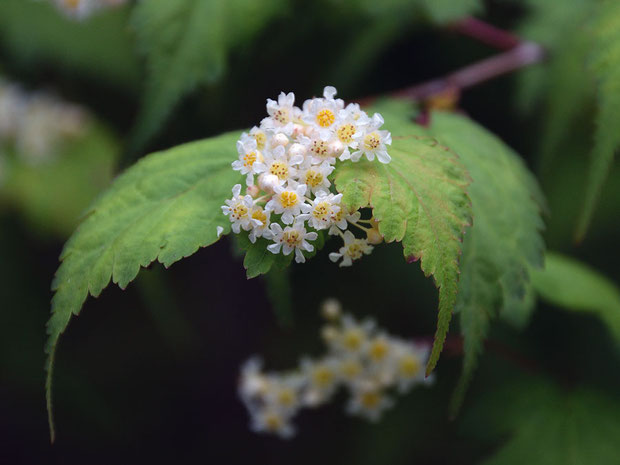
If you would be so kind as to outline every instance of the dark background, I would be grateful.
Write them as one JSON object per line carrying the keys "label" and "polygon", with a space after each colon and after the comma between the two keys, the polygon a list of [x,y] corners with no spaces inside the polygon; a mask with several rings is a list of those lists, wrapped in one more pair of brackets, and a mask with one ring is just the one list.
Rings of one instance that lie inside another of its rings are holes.
{"label": "dark background", "polygon": [[[459,351],[447,350],[439,364],[433,389],[419,388],[401,399],[378,425],[344,415],[342,395],[327,407],[303,412],[296,421],[300,433],[290,442],[253,434],[248,427],[249,418],[235,392],[239,367],[252,354],[263,354],[269,369],[288,369],[304,354],[319,355],[319,303],[328,296],[338,297],[355,316],[372,315],[386,330],[403,337],[430,337],[434,330],[438,295],[431,281],[424,278],[417,264],[405,265],[399,245],[382,246],[356,266],[343,270],[330,265],[324,253],[302,266],[294,265],[290,271],[293,293],[293,325],[279,325],[261,278],[247,281],[241,262],[231,252],[232,244],[225,239],[166,270],[155,264],[124,291],[112,286],[97,299],[89,298],[62,338],[57,354],[54,390],[57,442],[50,446],[44,395],[44,325],[49,316],[50,284],[65,237],[41,236],[15,208],[0,210],[0,463],[108,464],[113,463],[253,463],[465,464],[478,462],[498,447],[498,442],[474,441],[459,419],[449,421],[446,408],[460,369]],[[232,52],[224,80],[196,90],[183,102],[148,151],[258,123],[263,116],[265,99],[283,91],[294,91],[299,101],[320,93],[324,85],[335,85],[345,100],[380,94],[435,77],[496,52],[491,48],[422,21],[412,21],[367,60],[342,69],[351,37],[364,35],[368,30],[358,17],[323,17],[313,2],[295,2],[293,7],[250,43]],[[529,326],[520,334],[498,323],[489,337],[534,361],[539,369],[569,384],[585,380],[603,386],[620,382],[609,339],[605,335],[601,324],[591,318],[566,313],[540,304]],[[570,229],[578,210],[585,156],[569,156],[553,171],[541,179],[550,204],[546,241],[551,248],[578,256],[620,282],[616,250],[620,172],[613,173],[588,240],[576,247]],[[0,29],[0,65],[4,74],[33,88],[52,88],[65,99],[85,104],[123,138],[127,138],[139,106],[137,83],[122,85],[81,75],[50,59],[24,63],[15,58],[12,47],[3,42]],[[537,139],[544,114],[537,106],[528,112],[519,111],[514,92],[519,85],[519,74],[496,79],[463,93],[460,108],[514,147],[536,171],[538,150]],[[465,404],[464,415],[478,394],[494,384],[493,365],[517,372],[523,367],[500,352],[490,350]],[[516,3],[490,2],[483,17],[492,24],[515,29],[526,12]],[[120,164],[129,165],[132,155],[126,153]],[[575,132],[589,132],[586,120]],[[459,334],[456,322],[451,334]]]}

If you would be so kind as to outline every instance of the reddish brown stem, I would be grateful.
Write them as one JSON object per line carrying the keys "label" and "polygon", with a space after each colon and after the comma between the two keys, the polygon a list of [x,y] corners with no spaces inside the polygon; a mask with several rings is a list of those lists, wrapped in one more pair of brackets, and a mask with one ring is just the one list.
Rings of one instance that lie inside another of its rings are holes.
{"label": "reddish brown stem", "polygon": [[416,100],[425,100],[432,96],[452,90],[462,90],[534,63],[540,62],[544,57],[544,49],[539,45],[532,42],[524,42],[507,51],[465,67],[443,77],[392,92],[390,95],[399,98],[406,98]]}
{"label": "reddish brown stem", "polygon": [[481,20],[471,17],[467,17],[454,23],[451,27],[451,29],[463,35],[468,36],[500,50],[508,50],[518,45],[521,41],[517,36],[507,31],[498,28]]}
{"label": "reddish brown stem", "polygon": [[[452,29],[460,33],[477,39],[494,47],[505,51],[496,55],[464,67],[445,76],[425,82],[394,91],[388,94],[393,97],[409,99],[417,101],[425,101],[434,96],[450,94],[458,96],[461,90],[466,89],[491,79],[541,61],[545,58],[545,51],[539,44],[528,41],[522,41],[516,36],[472,17],[468,17],[452,25]],[[373,102],[376,97],[366,97],[357,101],[364,106]]]}

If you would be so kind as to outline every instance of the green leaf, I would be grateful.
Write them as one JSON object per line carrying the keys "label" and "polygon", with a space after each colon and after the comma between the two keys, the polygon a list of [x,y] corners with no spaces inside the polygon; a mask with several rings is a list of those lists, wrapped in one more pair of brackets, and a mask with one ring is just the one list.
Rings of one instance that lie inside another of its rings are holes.
{"label": "green leaf", "polygon": [[282,10],[283,0],[270,0],[258,2],[251,0],[207,1],[199,0],[150,0],[136,4],[133,19],[139,48],[146,58],[148,74],[142,106],[132,140],[133,149],[139,149],[161,126],[179,100],[198,85],[212,83],[221,78],[227,65],[227,57],[231,49],[242,40],[250,38],[273,16]]}
{"label": "green leaf", "polygon": [[83,135],[65,140],[49,161],[34,165],[22,161],[16,152],[7,158],[6,178],[0,187],[0,202],[19,210],[37,232],[43,235],[56,235],[62,238],[68,237],[75,228],[83,212],[99,192],[109,185],[112,179],[115,164],[120,150],[118,142],[110,132],[94,121],[87,124]]}
{"label": "green leaf", "polygon": [[385,127],[393,133],[393,144],[389,151],[392,158],[391,164],[364,161],[339,164],[335,172],[334,180],[338,191],[343,193],[343,204],[353,209],[371,206],[380,231],[386,242],[398,241],[403,243],[405,257],[410,261],[420,259],[422,269],[427,276],[432,275],[439,290],[439,312],[437,330],[431,355],[427,367],[427,373],[431,372],[437,363],[445,338],[456,298],[459,270],[459,259],[464,232],[471,222],[471,204],[465,191],[470,181],[468,174],[454,153],[431,138],[423,135],[423,130],[412,123],[405,124],[405,116],[401,113],[384,113]]}
{"label": "green leaf", "polygon": [[225,234],[230,231],[230,224],[222,214],[220,207],[231,194],[232,186],[242,181],[238,173],[232,170],[230,164],[236,158],[235,143],[240,133],[234,132],[202,141],[191,143],[145,157],[115,180],[110,189],[98,198],[88,210],[85,219],[66,244],[60,257],[62,261],[52,285],[55,294],[52,300],[52,314],[48,324],[46,391],[51,432],[54,438],[51,389],[55,350],[60,336],[66,328],[72,315],[77,315],[89,293],[96,298],[111,281],[124,288],[135,278],[141,267],[145,267],[156,260],[167,266],[217,241],[216,226],[222,226]]}
{"label": "green leaf", "polygon": [[596,80],[596,86],[598,106],[594,144],[591,154],[590,166],[586,183],[586,190],[583,209],[578,221],[576,233],[577,240],[583,239],[589,226],[603,186],[610,170],[615,153],[620,145],[620,132],[618,128],[620,124],[620,3],[613,1],[604,1],[600,6],[591,29],[594,39],[590,60],[590,70]]}
{"label": "green leaf", "polygon": [[484,9],[481,1],[477,0],[461,0],[457,2],[450,0],[420,0],[429,17],[434,23],[443,24],[460,19],[468,15],[481,13]]}
{"label": "green leaf", "polygon": [[528,271],[530,267],[542,266],[544,244],[540,234],[543,224],[540,216],[543,200],[535,180],[528,171],[519,156],[495,136],[470,119],[461,115],[437,112],[432,114],[430,130],[440,141],[456,152],[472,177],[472,182],[468,189],[472,202],[474,222],[465,238],[460,266],[461,274],[455,308],[459,315],[464,341],[464,367],[451,407],[454,414],[459,408],[483,347],[483,342],[491,321],[498,313],[502,318],[519,327],[526,323],[532,308],[531,292]]}
{"label": "green leaf", "polygon": [[246,270],[248,279],[269,273],[273,267],[282,269],[291,263],[293,255],[274,254],[268,251],[267,247],[271,242],[263,238],[259,238],[255,243],[251,243],[248,237],[247,233],[242,233],[236,236],[238,246],[246,253],[243,261],[243,265]]}
{"label": "green leaf", "polygon": [[504,440],[499,449],[489,458],[481,462],[486,465],[567,465],[603,465],[616,463],[620,454],[620,404],[617,399],[601,391],[585,388],[568,391],[559,388],[547,381],[531,379],[521,379],[486,394],[467,416],[464,431],[477,432],[486,439],[490,436],[497,441]]}
{"label": "green leaf", "polygon": [[44,64],[64,68],[82,73],[107,84],[111,82],[133,88],[139,84],[140,74],[139,63],[133,51],[132,37],[127,27],[129,6],[115,8],[100,12],[83,21],[70,20],[64,16],[48,1],[1,0],[0,5],[0,42],[3,48],[17,63],[31,67],[40,67]]}
{"label": "green leaf", "polygon": [[532,272],[532,280],[535,290],[542,299],[555,306],[568,310],[590,313],[600,318],[609,328],[616,339],[620,342],[620,290],[616,285],[604,276],[588,266],[574,259],[555,253],[547,253],[544,270],[536,270]]}

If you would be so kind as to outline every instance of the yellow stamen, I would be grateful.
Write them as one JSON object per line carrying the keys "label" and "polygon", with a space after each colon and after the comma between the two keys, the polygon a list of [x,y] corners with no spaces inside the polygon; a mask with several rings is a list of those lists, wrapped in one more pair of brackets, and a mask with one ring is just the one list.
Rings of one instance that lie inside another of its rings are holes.
{"label": "yellow stamen", "polygon": [[319,126],[325,128],[330,126],[334,123],[335,119],[335,115],[331,110],[327,109],[323,109],[317,113],[316,119]]}

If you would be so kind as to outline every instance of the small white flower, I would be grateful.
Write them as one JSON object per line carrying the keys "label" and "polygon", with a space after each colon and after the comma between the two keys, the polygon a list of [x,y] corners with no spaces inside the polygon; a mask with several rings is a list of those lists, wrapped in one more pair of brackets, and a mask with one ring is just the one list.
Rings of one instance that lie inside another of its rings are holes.
{"label": "small white flower", "polygon": [[246,183],[249,187],[253,185],[254,174],[257,174],[266,171],[266,166],[262,163],[263,157],[261,153],[257,148],[256,139],[249,137],[242,137],[242,140],[237,141],[237,150],[239,155],[239,159],[233,162],[232,165],[233,169],[241,173],[246,175]]}
{"label": "small white flower", "polygon": [[253,227],[261,224],[262,222],[252,219],[251,214],[254,204],[252,197],[249,195],[240,196],[241,186],[242,185],[238,184],[232,188],[233,198],[225,201],[226,205],[221,207],[224,214],[228,216],[232,224],[232,229],[235,233],[239,233],[241,228],[247,231]]}
{"label": "small white flower", "polygon": [[281,91],[277,102],[267,98],[267,110],[269,117],[264,119],[260,125],[267,129],[277,129],[282,132],[291,135],[293,131],[293,124],[296,118],[298,118],[300,110],[295,107],[294,106],[295,97],[293,92],[286,94]]}
{"label": "small white flower", "polygon": [[339,111],[344,108],[344,102],[340,99],[334,99],[337,90],[334,87],[328,86],[324,88],[324,98],[316,98],[311,100],[307,100],[304,104],[304,113],[303,120],[307,123],[317,128],[321,134],[329,138],[339,115]]}
{"label": "small white flower", "polygon": [[252,357],[242,365],[241,370],[239,384],[239,396],[249,409],[253,409],[262,402],[262,399],[267,393],[269,386],[268,378],[262,372],[262,367],[263,363],[260,357]]}
{"label": "small white flower", "polygon": [[268,136],[268,132],[265,130],[256,126],[254,126],[249,132],[249,136],[255,140],[258,151],[264,151],[267,145]]}
{"label": "small white flower", "polygon": [[330,341],[330,348],[336,352],[343,353],[350,355],[362,355],[367,345],[369,339],[373,334],[375,327],[375,321],[368,319],[358,323],[351,315],[344,315],[342,319],[342,327],[337,337]]}
{"label": "small white flower", "polygon": [[393,404],[392,400],[388,398],[380,388],[373,383],[368,383],[362,382],[357,384],[353,391],[352,396],[347,406],[347,412],[350,414],[363,417],[374,422],[378,421],[383,411],[391,407]]}
{"label": "small white flower", "polygon": [[282,146],[278,146],[264,153],[264,167],[258,168],[266,173],[279,177],[278,178],[281,183],[287,182],[293,177],[297,176],[297,170],[294,166],[301,164],[304,159],[302,155],[297,155],[289,158],[286,153],[286,149]]}
{"label": "small white flower", "polygon": [[301,144],[306,148],[307,153],[306,157],[310,158],[312,164],[320,164],[324,162],[327,162],[331,164],[335,164],[336,158],[334,151],[330,145],[332,140],[330,134],[314,134],[309,137],[305,136],[301,136],[299,139]]}
{"label": "small white flower", "polygon": [[271,375],[269,378],[269,388],[264,397],[265,402],[270,406],[284,411],[288,415],[294,414],[301,407],[301,391],[306,382],[305,377],[295,374],[280,376]]}
{"label": "small white flower", "polygon": [[339,360],[338,370],[339,376],[344,383],[350,387],[358,384],[365,373],[365,367],[360,357],[353,355],[344,355]]}
{"label": "small white flower", "polygon": [[[340,111],[338,121],[334,129],[335,136],[346,148],[357,148],[357,141],[356,137],[370,122],[370,120],[364,111],[359,110],[359,105],[355,104],[349,104],[346,109]],[[357,105],[356,107],[352,107],[352,105]],[[342,154],[346,156],[346,152]]]}
{"label": "small white flower", "polygon": [[264,432],[278,435],[279,436],[284,439],[288,439],[295,435],[295,431],[290,421],[290,416],[285,413],[282,409],[272,408],[265,408],[252,413],[251,429],[255,432]]}
{"label": "small white flower", "polygon": [[418,346],[411,343],[400,342],[394,345],[394,361],[397,386],[400,392],[408,392],[414,384],[423,383],[430,383],[433,381],[432,377],[425,377],[424,365],[425,365],[430,353],[430,348],[426,346]]}
{"label": "small white flower", "polygon": [[221,226],[217,226],[216,228],[216,232],[217,238],[220,238],[224,230],[225,229]]}
{"label": "small white flower", "polygon": [[303,358],[301,362],[300,366],[308,382],[308,387],[304,395],[303,401],[306,406],[314,406],[319,405],[327,401],[333,394],[338,386],[338,363],[337,359],[329,358],[317,361],[313,361],[308,358]]}
{"label": "small white flower", "polygon": [[314,248],[308,241],[316,240],[318,236],[316,232],[307,232],[302,223],[296,223],[292,226],[288,226],[283,230],[281,226],[276,223],[272,223],[271,227],[272,237],[274,244],[267,246],[267,249],[274,254],[280,253],[281,248],[284,255],[288,255],[295,250],[295,261],[298,263],[305,263],[305,258],[302,251],[312,252]]}
{"label": "small white flower", "polygon": [[[366,127],[355,136],[358,144],[357,150],[350,155],[350,159],[354,162],[358,162],[364,154],[369,161],[373,161],[376,156],[380,162],[385,164],[390,162],[391,158],[387,152],[386,145],[390,145],[392,141],[390,132],[378,129],[383,125],[384,121],[380,114],[375,113],[369,125]],[[342,156],[346,156],[345,152]]]}
{"label": "small white flower", "polygon": [[250,215],[253,221],[252,228],[249,233],[249,239],[252,243],[256,242],[257,238],[262,237],[267,239],[271,239],[272,235],[270,228],[270,218],[271,212],[263,209],[260,205],[255,205],[252,209]]}
{"label": "small white flower", "polygon": [[329,257],[334,263],[341,259],[340,267],[347,266],[351,266],[353,261],[361,258],[365,254],[370,254],[374,248],[364,239],[356,239],[350,231],[346,231],[344,234],[344,246],[340,248],[338,253],[333,252],[329,254]]}
{"label": "small white flower", "polygon": [[333,220],[333,224],[328,231],[329,235],[336,235],[339,233],[338,230],[346,230],[348,226],[348,222],[352,223],[356,223],[360,220],[361,215],[359,211],[349,214],[343,207],[339,212],[335,213],[332,219]]}
{"label": "small white flower", "polygon": [[333,221],[333,217],[340,211],[340,202],[342,198],[342,194],[335,195],[324,191],[319,191],[313,200],[311,205],[306,204],[302,204],[301,209],[304,214],[303,217],[307,217],[309,224],[316,230],[326,229],[330,227]]}
{"label": "small white flower", "polygon": [[265,209],[282,215],[281,219],[284,224],[288,225],[293,223],[296,216],[300,214],[302,205],[305,199],[304,196],[308,187],[304,184],[298,184],[292,181],[291,181],[288,188],[276,185],[274,188],[274,194],[271,200],[266,205]]}

